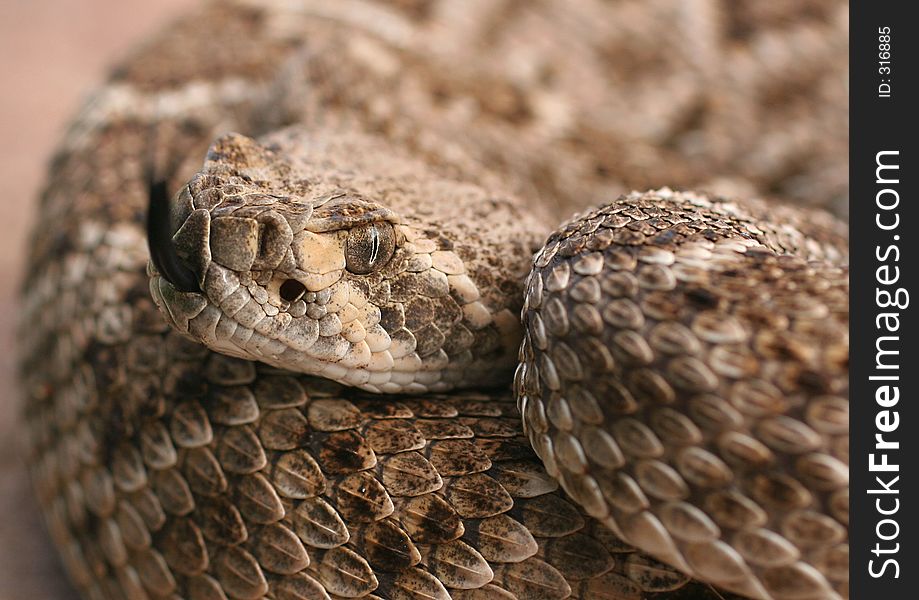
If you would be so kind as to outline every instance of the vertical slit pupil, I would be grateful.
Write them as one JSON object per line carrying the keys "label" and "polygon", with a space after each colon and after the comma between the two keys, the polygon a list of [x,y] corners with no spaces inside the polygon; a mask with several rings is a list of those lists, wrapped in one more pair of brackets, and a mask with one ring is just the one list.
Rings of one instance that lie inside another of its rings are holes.
{"label": "vertical slit pupil", "polygon": [[282,299],[288,302],[293,302],[300,299],[302,297],[306,290],[305,286],[300,282],[294,279],[287,280],[280,286],[279,293]]}
{"label": "vertical slit pupil", "polygon": [[378,257],[380,246],[380,241],[378,233],[376,229],[372,228],[370,231],[371,243],[370,254],[368,262],[369,265],[374,265]]}

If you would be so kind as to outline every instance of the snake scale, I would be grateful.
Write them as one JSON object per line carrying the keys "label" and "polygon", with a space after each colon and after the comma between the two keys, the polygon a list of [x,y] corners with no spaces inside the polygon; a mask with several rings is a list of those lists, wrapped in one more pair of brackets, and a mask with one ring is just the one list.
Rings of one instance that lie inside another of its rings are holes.
{"label": "snake scale", "polygon": [[[842,211],[846,193],[846,6],[838,2],[407,0],[240,0],[207,4],[136,50],[85,105],[60,144],[42,200],[22,295],[20,356],[25,448],[40,508],[71,580],[85,598],[294,599],[371,598],[403,599],[682,598],[838,599],[848,597],[848,318],[845,226],[824,211],[673,189],[709,188],[741,197],[774,196]],[[596,205],[556,229],[562,216]]]}

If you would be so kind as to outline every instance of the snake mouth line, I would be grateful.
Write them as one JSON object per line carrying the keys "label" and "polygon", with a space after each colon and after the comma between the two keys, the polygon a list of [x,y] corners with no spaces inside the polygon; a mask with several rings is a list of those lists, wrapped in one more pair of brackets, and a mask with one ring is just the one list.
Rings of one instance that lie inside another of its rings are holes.
{"label": "snake mouth line", "polygon": [[[193,337],[215,351],[249,360],[255,360],[283,369],[290,369],[291,364],[297,365],[293,370],[300,373],[322,377],[374,392],[415,392],[439,390],[446,387],[438,384],[444,365],[440,364],[414,367],[396,364],[389,351],[371,353],[364,361],[356,360],[352,353],[354,345],[340,335],[318,336],[318,325],[312,328],[310,344],[296,344],[285,327],[261,327],[243,323],[234,314],[207,300],[207,295],[182,292],[160,272],[151,279],[151,291],[154,301],[174,328]],[[412,383],[423,385],[424,388],[406,389]],[[399,356],[407,354],[404,349]]]}
{"label": "snake mouth line", "polygon": [[201,293],[201,288],[194,273],[179,257],[172,242],[171,204],[165,180],[158,180],[150,177],[148,184],[147,238],[151,259],[156,268],[168,282],[179,291],[197,293]]}

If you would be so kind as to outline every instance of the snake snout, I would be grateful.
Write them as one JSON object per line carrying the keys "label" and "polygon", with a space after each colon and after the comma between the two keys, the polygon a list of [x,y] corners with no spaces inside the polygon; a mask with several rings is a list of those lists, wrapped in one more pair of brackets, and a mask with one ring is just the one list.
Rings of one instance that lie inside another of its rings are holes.
{"label": "snake snout", "polygon": [[[203,271],[197,271],[185,260],[179,254],[173,240],[175,232],[173,224],[171,204],[165,180],[150,181],[149,190],[147,226],[148,246],[153,264],[162,276],[179,291],[201,293],[200,276]],[[206,226],[205,229],[204,243],[207,244]]]}

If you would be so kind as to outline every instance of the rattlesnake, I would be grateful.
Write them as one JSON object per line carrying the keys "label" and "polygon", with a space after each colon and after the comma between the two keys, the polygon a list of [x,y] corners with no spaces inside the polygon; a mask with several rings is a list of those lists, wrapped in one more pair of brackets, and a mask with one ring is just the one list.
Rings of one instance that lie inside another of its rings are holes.
{"label": "rattlesnake", "polygon": [[[71,579],[86,598],[562,598],[721,597],[709,583],[758,599],[848,597],[847,279],[844,226],[823,212],[659,187],[707,186],[751,195],[772,194],[840,210],[845,194],[845,6],[837,3],[598,2],[292,1],[215,3],[178,22],[123,63],[75,119],[51,167],[24,285],[20,351],[27,455],[42,512]],[[570,219],[547,239],[560,215],[605,201],[604,207]]]}

